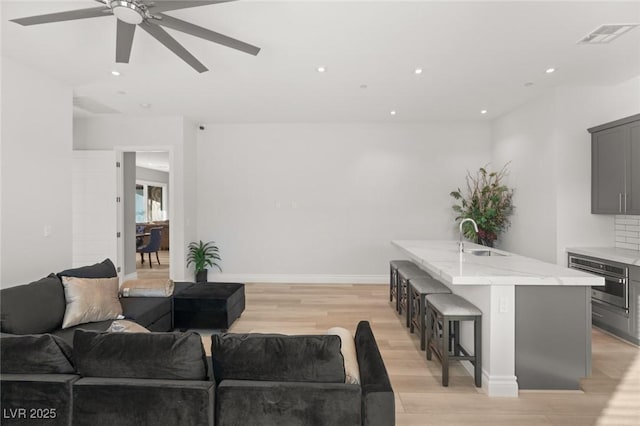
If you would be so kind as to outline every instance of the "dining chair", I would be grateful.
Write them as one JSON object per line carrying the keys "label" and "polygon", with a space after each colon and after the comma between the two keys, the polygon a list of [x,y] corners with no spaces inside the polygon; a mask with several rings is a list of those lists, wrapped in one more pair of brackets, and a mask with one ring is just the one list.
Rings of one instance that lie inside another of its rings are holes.
{"label": "dining chair", "polygon": [[158,252],[160,250],[162,227],[150,228],[150,235],[148,243],[137,247],[136,252],[141,253],[141,263],[144,264],[144,253],[148,253],[149,261],[149,265],[152,269],[151,254],[155,252],[158,264],[160,265],[159,257]]}

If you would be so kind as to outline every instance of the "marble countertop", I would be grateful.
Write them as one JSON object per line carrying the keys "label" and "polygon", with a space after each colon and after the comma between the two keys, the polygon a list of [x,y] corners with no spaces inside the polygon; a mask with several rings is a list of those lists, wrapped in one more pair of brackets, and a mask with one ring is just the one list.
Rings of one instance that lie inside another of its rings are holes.
{"label": "marble countertop", "polygon": [[640,265],[640,251],[611,247],[571,247],[566,249],[567,252],[589,256],[632,265]]}
{"label": "marble countertop", "polygon": [[[447,284],[458,285],[502,285],[581,286],[604,285],[604,278],[557,265],[468,242],[464,243],[466,253],[459,253],[458,241],[406,240],[395,240],[390,242],[433,276]],[[467,252],[473,250],[488,250],[503,255],[477,256]]]}

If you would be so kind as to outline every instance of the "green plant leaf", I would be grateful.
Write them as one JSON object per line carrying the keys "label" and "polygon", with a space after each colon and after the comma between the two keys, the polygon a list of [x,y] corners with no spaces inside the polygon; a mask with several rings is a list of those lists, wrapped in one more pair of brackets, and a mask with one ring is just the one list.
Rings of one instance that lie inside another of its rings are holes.
{"label": "green plant leaf", "polygon": [[[488,171],[487,166],[480,167],[476,173],[467,172],[466,181],[466,193],[459,188],[455,191],[450,192],[450,196],[457,200],[456,204],[452,205],[452,210],[457,214],[455,220],[458,221],[464,218],[472,218],[483,233],[483,238],[497,238],[498,234],[510,226],[509,216],[513,213],[514,207],[512,203],[514,191],[504,184],[503,180],[508,173],[507,163],[498,171]],[[470,239],[475,239],[476,233],[471,224],[464,224],[463,230],[464,235]]]}
{"label": "green plant leaf", "polygon": [[196,273],[200,272],[208,267],[216,267],[222,272],[221,268],[216,261],[221,260],[219,254],[219,249],[213,241],[204,242],[200,240],[199,242],[192,242],[188,244],[188,250],[186,259],[187,261],[187,267],[193,265]]}

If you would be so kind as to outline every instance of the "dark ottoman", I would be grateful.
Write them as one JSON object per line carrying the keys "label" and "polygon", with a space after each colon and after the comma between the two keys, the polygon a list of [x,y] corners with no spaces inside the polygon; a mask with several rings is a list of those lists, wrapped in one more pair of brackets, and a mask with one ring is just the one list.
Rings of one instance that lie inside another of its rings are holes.
{"label": "dark ottoman", "polygon": [[176,282],[174,296],[174,327],[178,329],[198,328],[227,330],[236,319],[240,317],[245,308],[245,300],[244,283],[203,283],[197,284]]}

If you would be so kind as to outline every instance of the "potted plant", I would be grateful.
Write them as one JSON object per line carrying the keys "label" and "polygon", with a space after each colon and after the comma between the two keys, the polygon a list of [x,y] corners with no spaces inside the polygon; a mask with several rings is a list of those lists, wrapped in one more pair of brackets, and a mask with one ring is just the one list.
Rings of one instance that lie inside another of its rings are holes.
{"label": "potted plant", "polygon": [[221,260],[219,253],[219,249],[215,244],[215,242],[211,241],[205,243],[201,240],[198,242],[191,242],[188,246],[187,267],[194,265],[196,282],[198,283],[207,282],[208,271],[207,267],[217,267],[222,273],[222,271],[217,261]]}
{"label": "potted plant", "polygon": [[449,194],[460,203],[451,206],[457,214],[456,221],[466,218],[471,218],[477,223],[478,229],[477,235],[471,223],[463,224],[463,234],[469,239],[473,240],[477,238],[479,243],[492,247],[499,234],[508,228],[510,221],[508,217],[512,214],[514,208],[512,201],[514,191],[503,184],[504,177],[508,174],[507,163],[499,172],[489,172],[486,167],[481,167],[473,176],[469,171],[466,176],[467,190],[464,195],[460,188]]}

